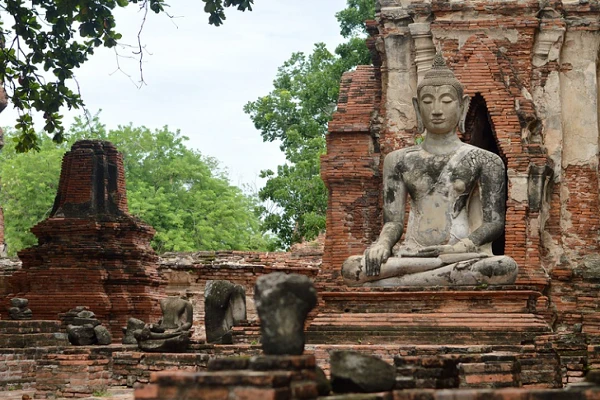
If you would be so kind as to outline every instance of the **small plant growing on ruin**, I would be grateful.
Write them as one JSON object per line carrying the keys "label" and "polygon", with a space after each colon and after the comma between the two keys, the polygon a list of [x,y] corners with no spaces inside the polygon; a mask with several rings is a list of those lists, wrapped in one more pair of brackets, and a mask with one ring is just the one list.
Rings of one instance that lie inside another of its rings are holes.
{"label": "small plant growing on ruin", "polygon": [[92,394],[93,397],[109,397],[110,394],[109,393],[106,387],[102,387],[104,388],[100,388],[94,391]]}

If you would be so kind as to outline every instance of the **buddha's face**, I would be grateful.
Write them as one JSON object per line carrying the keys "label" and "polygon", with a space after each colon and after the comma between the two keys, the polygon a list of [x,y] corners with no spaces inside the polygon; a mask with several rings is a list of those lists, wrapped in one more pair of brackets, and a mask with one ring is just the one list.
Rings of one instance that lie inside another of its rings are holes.
{"label": "buddha's face", "polygon": [[425,86],[421,88],[418,99],[419,111],[424,126],[429,134],[445,134],[449,132],[454,132],[459,123],[462,115],[463,107],[462,100],[453,86],[449,85],[443,85],[439,86]]}

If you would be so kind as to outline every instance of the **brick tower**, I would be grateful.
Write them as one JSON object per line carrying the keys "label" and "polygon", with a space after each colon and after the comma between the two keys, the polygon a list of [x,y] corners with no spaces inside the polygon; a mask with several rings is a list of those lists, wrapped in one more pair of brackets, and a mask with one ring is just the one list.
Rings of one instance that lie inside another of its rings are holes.
{"label": "brick tower", "polygon": [[111,331],[114,337],[121,337],[121,330],[130,316],[148,321],[160,316],[158,301],[162,296],[160,285],[161,281],[157,273],[158,257],[150,246],[150,241],[155,232],[153,228],[131,216],[128,212],[122,156],[110,142],[83,140],[76,142],[64,156],[58,190],[50,217],[33,227],[32,231],[38,239],[39,244],[19,252],[19,256],[23,263],[23,269],[13,275],[9,282],[12,293],[29,299],[29,305],[36,319],[56,319],[59,313],[63,313],[76,306],[88,306]]}

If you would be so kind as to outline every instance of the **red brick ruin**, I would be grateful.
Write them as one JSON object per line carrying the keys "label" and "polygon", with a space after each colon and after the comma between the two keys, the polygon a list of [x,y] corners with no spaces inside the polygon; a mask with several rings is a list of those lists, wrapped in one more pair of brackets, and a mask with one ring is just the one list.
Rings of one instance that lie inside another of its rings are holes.
{"label": "red brick ruin", "polygon": [[64,155],[58,190],[54,205],[49,217],[31,229],[38,239],[38,245],[18,252],[24,267],[9,279],[11,293],[28,299],[30,308],[35,309],[35,319],[55,320],[63,313],[77,306],[88,306],[107,325],[116,339],[122,336],[121,328],[126,325],[128,317],[136,317],[146,321],[156,319],[161,315],[157,300],[165,294],[157,271],[158,257],[150,246],[150,241],[155,232],[153,228],[132,217],[128,212],[122,156],[111,143],[85,140],[75,143],[70,151]]}
{"label": "red brick ruin", "polygon": [[[419,346],[501,344],[514,346],[521,368],[520,378],[522,387],[553,387],[552,377],[532,374],[529,368],[543,370],[554,356],[539,350],[552,347],[563,365],[567,351],[573,351],[579,363],[592,367],[600,340],[598,231],[600,224],[598,153],[599,62],[598,13],[589,3],[563,2],[540,3],[533,1],[402,2],[398,0],[378,0],[376,21],[367,21],[373,66],[360,66],[342,77],[338,108],[329,126],[326,155],[322,157],[321,175],[329,190],[326,236],[322,267],[318,278],[323,304],[308,330],[313,341],[344,343],[362,342],[413,345],[405,354],[424,358]],[[506,228],[504,237],[494,244],[496,254],[507,254],[519,264],[519,276],[515,285],[498,287],[422,288],[345,288],[340,275],[340,266],[348,256],[362,253],[377,237],[382,225],[382,164],[386,153],[415,144],[417,127],[412,101],[419,80],[430,67],[436,51],[441,51],[472,100],[467,119],[467,131],[461,139],[499,154],[507,168]],[[562,366],[562,383],[582,381],[584,371]],[[407,362],[413,368],[424,368],[417,359]],[[438,347],[436,360],[444,358]],[[560,344],[567,339],[573,346]]]}
{"label": "red brick ruin", "polygon": [[[28,297],[37,321],[0,321],[0,362],[9,366],[12,375],[0,375],[0,387],[16,381],[34,385],[37,396],[84,396],[100,386],[149,384],[136,391],[136,400],[160,400],[198,397],[259,399],[266,398],[315,398],[314,363],[328,372],[331,350],[352,350],[378,356],[396,366],[396,390],[379,395],[381,399],[440,399],[447,395],[436,389],[455,389],[451,398],[547,399],[570,394],[555,390],[584,381],[587,371],[600,369],[600,254],[599,146],[600,28],[597,2],[479,1],[419,1],[377,0],[377,20],[367,22],[373,64],[345,73],[342,79],[338,107],[330,124],[321,174],[330,192],[324,248],[310,244],[286,253],[212,252],[156,256],[148,245],[154,230],[128,214],[121,156],[109,142],[79,141],[64,158],[59,189],[51,216],[33,228],[40,244],[19,253],[24,268],[0,269],[0,295]],[[436,50],[440,50],[472,99],[462,140],[497,153],[507,166],[506,231],[494,244],[495,253],[514,257],[520,268],[515,285],[493,286],[374,288],[347,288],[340,276],[341,265],[348,256],[362,253],[376,238],[382,226],[382,162],[387,153],[416,143],[417,127],[412,102],[420,78],[430,68]],[[160,296],[185,292],[194,305],[194,339],[190,352],[181,354],[150,354],[123,345],[72,348],[54,338],[52,346],[43,341],[61,328],[57,316],[78,305],[89,306],[117,338],[128,317],[155,321]],[[259,356],[259,324],[251,295],[256,278],[276,270],[310,275],[319,293],[319,303],[306,322],[307,345],[304,356],[257,367],[254,359],[218,360],[223,356]],[[202,344],[204,286],[209,279],[226,279],[246,287],[249,319],[233,329],[233,345]],[[597,387],[576,392],[579,399],[600,399]]]}
{"label": "red brick ruin", "polygon": [[336,290],[343,286],[339,275],[340,265],[350,255],[359,254],[375,240],[381,228],[381,170],[384,156],[393,150],[414,144],[417,132],[411,99],[415,94],[418,80],[429,67],[437,48],[441,50],[472,100],[464,140],[499,154],[507,167],[508,194],[505,236],[500,245],[501,253],[516,259],[520,270],[516,286],[507,289],[515,297],[523,290],[533,293],[535,315],[544,317],[549,327],[570,332],[579,323],[584,333],[600,334],[600,316],[597,312],[598,268],[598,230],[600,226],[600,208],[598,192],[598,31],[597,12],[589,4],[552,2],[541,8],[536,1],[500,2],[470,1],[449,3],[436,1],[403,3],[393,0],[379,0],[377,21],[367,22],[371,37],[367,40],[375,65],[360,67],[343,75],[338,108],[329,127],[327,153],[322,159],[322,176],[329,190],[326,238],[321,276],[329,276],[330,286]]}

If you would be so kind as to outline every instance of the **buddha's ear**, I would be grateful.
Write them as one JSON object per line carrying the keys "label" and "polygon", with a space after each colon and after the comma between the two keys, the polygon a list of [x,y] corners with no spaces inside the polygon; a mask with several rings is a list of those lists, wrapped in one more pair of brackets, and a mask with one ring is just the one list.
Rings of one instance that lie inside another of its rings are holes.
{"label": "buddha's ear", "polygon": [[420,108],[417,97],[413,97],[412,99],[415,112],[417,120],[417,129],[419,134],[423,134],[425,130],[423,122],[421,117]]}
{"label": "buddha's ear", "polygon": [[464,95],[462,99],[461,112],[461,117],[459,121],[459,125],[458,128],[460,132],[464,134],[466,129],[465,125],[466,121],[467,114],[469,109],[470,102],[470,98],[468,95]]}

